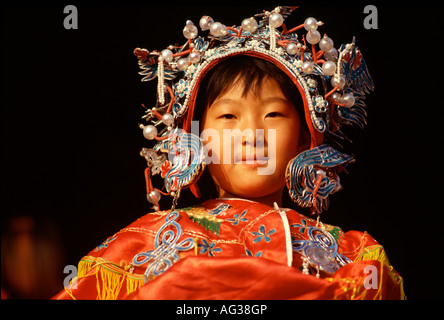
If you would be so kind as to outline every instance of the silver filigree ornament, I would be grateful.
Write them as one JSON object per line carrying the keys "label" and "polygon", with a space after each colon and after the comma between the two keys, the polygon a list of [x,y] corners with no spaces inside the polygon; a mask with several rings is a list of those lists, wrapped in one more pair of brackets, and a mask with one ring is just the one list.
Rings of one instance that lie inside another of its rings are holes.
{"label": "silver filigree ornament", "polygon": [[155,151],[152,149],[146,148],[142,148],[140,155],[146,159],[147,163],[147,164],[151,171],[152,175],[160,174],[162,170],[162,166],[167,159],[167,156],[164,154],[159,154]]}

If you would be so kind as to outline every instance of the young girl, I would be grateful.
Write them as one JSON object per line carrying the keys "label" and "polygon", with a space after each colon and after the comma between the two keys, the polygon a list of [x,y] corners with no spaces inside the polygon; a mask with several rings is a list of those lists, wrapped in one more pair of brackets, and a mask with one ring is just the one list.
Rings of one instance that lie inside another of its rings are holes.
{"label": "young girl", "polygon": [[[362,56],[353,43],[335,49],[332,40],[326,35],[322,38],[317,28],[323,24],[312,18],[306,19],[304,23],[291,29],[283,23],[294,7],[280,7],[244,20],[239,27],[228,27],[205,16],[200,21],[201,30],[210,32],[206,38],[198,37],[198,28],[189,20],[182,33],[189,41],[182,47],[171,46],[161,52],[135,49],[145,80],[158,79],[158,104],[143,117],[152,124],[140,125],[146,138],[157,142],[152,149],[143,149],[141,153],[147,161],[147,198],[154,206],[155,210],[108,238],[80,261],[77,279],[54,298],[63,299],[404,299],[402,278],[393,270],[381,245],[368,234],[356,231],[343,232],[341,228],[321,223],[319,214],[329,206],[329,195],[341,189],[338,174],[354,159],[334,148],[342,137],[341,125],[352,124],[363,127],[365,123],[364,96],[374,88]],[[180,191],[189,187],[202,204],[180,209]],[[170,210],[158,211],[161,194],[173,196],[173,204]],[[283,207],[290,199],[309,213],[305,215]],[[164,179],[165,189],[154,188],[150,177],[157,174]],[[303,29],[307,32],[298,37],[296,31]]]}

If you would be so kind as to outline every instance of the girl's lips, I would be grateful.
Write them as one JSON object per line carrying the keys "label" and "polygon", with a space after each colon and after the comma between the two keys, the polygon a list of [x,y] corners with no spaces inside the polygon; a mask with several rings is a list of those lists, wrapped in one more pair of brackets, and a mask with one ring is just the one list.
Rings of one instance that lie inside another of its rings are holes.
{"label": "girl's lips", "polygon": [[265,166],[268,162],[268,157],[258,156],[254,155],[252,156],[244,156],[240,159],[235,159],[234,163],[237,164],[241,164],[250,167],[256,167]]}
{"label": "girl's lips", "polygon": [[253,161],[248,161],[248,164],[247,161],[243,161],[239,163],[237,163],[248,167],[255,168],[264,166],[268,163],[267,162],[263,160],[261,161],[255,160],[252,162]]}

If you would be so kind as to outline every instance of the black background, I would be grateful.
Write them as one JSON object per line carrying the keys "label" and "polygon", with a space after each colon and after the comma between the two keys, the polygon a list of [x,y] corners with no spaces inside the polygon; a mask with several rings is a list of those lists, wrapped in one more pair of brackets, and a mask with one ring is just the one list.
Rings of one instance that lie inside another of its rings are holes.
{"label": "black background", "polygon": [[[171,44],[186,42],[181,33],[186,20],[191,19],[197,25],[202,15],[208,15],[227,25],[239,25],[242,20],[264,9],[270,10],[279,4],[272,2],[263,5],[214,7],[180,6],[160,7],[77,4],[79,19],[78,30],[66,30],[63,26],[65,5],[77,3],[66,3],[56,6],[3,6],[1,21],[2,98],[1,113],[1,212],[2,232],[10,218],[25,215],[53,221],[59,230],[67,264],[76,265],[79,259],[109,236],[149,211],[145,196],[145,183],[143,173],[147,162],[139,156],[140,149],[148,145],[138,126],[144,111],[140,104],[152,105],[155,100],[156,83],[141,83],[137,61],[132,52],[137,47],[162,50]],[[296,10],[286,22],[287,26],[296,26],[311,16],[326,23],[319,30],[328,34],[335,41],[335,47],[350,42],[354,35],[369,67],[376,89],[367,99],[369,125],[363,131],[351,130],[357,163],[349,167],[349,174],[341,176],[344,190],[332,196],[330,209],[323,217],[323,221],[340,226],[345,230],[367,231],[384,246],[393,266],[404,277],[406,296],[411,299],[442,298],[440,274],[442,256],[440,239],[442,212],[441,130],[442,124],[442,19],[440,8],[428,6],[386,5],[378,4],[378,30],[366,30],[363,26],[365,3],[355,1],[354,5],[304,6]],[[189,193],[184,193],[179,205],[186,204]]]}

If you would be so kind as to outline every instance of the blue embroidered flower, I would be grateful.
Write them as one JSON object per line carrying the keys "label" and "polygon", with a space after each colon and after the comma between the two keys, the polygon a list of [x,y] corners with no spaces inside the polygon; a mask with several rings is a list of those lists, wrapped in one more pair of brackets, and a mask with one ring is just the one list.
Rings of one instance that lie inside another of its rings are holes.
{"label": "blue embroidered flower", "polygon": [[217,245],[213,242],[210,243],[210,244],[204,239],[202,239],[202,244],[198,244],[198,247],[200,247],[200,254],[204,254],[204,253],[208,252],[208,255],[212,257],[214,256],[214,253],[218,253],[222,252],[222,249],[220,248],[216,248],[215,245]]}
{"label": "blue embroidered flower", "polygon": [[97,246],[95,250],[94,251],[96,252],[104,248],[107,248],[109,244],[110,243],[116,239],[117,237],[118,236],[114,236],[107,238],[101,245]]}
{"label": "blue embroidered flower", "polygon": [[261,257],[263,252],[261,251],[260,251],[253,255],[252,251],[248,250],[250,249],[245,249],[247,257],[248,256],[250,256]]}
{"label": "blue embroidered flower", "polygon": [[263,225],[262,224],[259,228],[259,232],[253,232],[251,233],[255,236],[258,236],[252,241],[255,243],[259,242],[264,239],[267,243],[271,241],[270,237],[268,237],[276,232],[276,229],[272,229],[268,232],[266,234],[265,226]]}
{"label": "blue embroidered flower", "polygon": [[239,222],[244,222],[248,221],[248,219],[243,217],[246,215],[247,211],[248,210],[244,210],[239,217],[239,214],[235,214],[233,218],[226,219],[226,221],[228,221],[232,222],[232,225],[236,226],[237,224],[238,226]]}
{"label": "blue embroidered flower", "polygon": [[300,224],[294,224],[290,226],[293,227],[297,227],[301,228],[299,230],[300,233],[304,233],[307,228],[307,223],[305,219],[301,219],[302,225]]}

